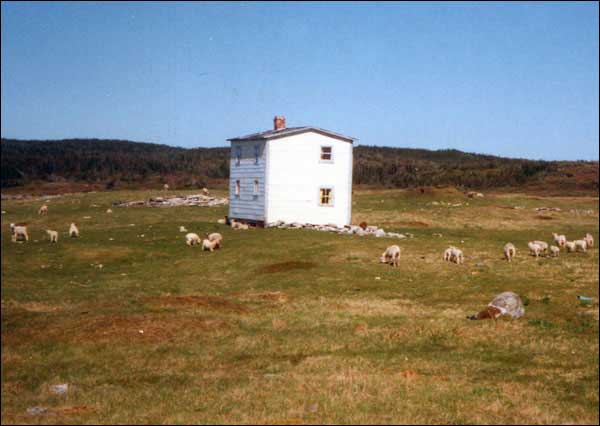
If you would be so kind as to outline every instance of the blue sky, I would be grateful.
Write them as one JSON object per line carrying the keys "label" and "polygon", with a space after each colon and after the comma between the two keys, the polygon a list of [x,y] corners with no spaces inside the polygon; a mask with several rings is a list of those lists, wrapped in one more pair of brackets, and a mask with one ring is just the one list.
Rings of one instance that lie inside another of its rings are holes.
{"label": "blue sky", "polygon": [[126,139],[189,147],[226,145],[227,138],[271,128],[273,115],[286,115],[288,126],[315,125],[359,138],[359,144],[438,149],[450,148],[514,157],[553,159],[598,159],[599,139],[598,3],[246,3],[1,3],[1,137],[39,139],[85,137]]}

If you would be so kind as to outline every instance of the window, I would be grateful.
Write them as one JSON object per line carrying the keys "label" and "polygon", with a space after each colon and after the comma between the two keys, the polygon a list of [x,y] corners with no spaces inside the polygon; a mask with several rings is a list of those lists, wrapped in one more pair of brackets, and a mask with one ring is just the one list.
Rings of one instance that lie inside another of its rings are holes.
{"label": "window", "polygon": [[257,164],[259,163],[260,151],[260,146],[258,145],[254,145],[254,152],[255,160],[255,164]]}
{"label": "window", "polygon": [[242,147],[240,146],[236,146],[236,151],[235,149],[236,155],[236,166],[239,166],[241,162],[242,151]]}
{"label": "window", "polygon": [[333,161],[332,148],[331,146],[321,146],[321,150],[320,159],[323,162],[331,162]]}
{"label": "window", "polygon": [[253,192],[256,196],[258,194],[259,190],[259,180],[257,179],[254,180]]}
{"label": "window", "polygon": [[239,197],[240,193],[240,180],[236,180],[235,185],[235,196],[238,197]]}
{"label": "window", "polygon": [[323,206],[332,206],[333,204],[333,195],[332,188],[320,188],[319,199],[319,204]]}

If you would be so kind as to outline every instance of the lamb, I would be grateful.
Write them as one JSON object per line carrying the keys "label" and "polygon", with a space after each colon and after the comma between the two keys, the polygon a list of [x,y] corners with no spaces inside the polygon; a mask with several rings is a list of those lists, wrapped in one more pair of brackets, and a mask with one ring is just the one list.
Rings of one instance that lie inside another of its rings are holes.
{"label": "lamb", "polygon": [[226,224],[226,219],[222,218],[220,219],[219,220],[218,218],[217,223],[222,224]]}
{"label": "lamb", "polygon": [[69,230],[69,234],[71,238],[74,238],[79,237],[79,231],[75,223],[71,223]]}
{"label": "lamb", "polygon": [[449,247],[444,251],[443,258],[444,261],[450,261],[452,256],[452,252],[454,247]]}
{"label": "lamb", "polygon": [[576,240],[573,242],[575,246],[575,251],[579,251],[586,252],[587,246],[587,244],[585,240]]}
{"label": "lamb", "polygon": [[206,237],[206,239],[210,242],[216,242],[216,248],[218,248],[220,249],[222,244],[223,238],[221,234],[219,233],[214,233],[208,234],[207,232]]}
{"label": "lamb", "polygon": [[51,243],[57,243],[58,239],[58,232],[53,230],[46,230],[47,235],[48,234]]}
{"label": "lamb", "polygon": [[567,252],[572,252],[576,251],[576,247],[574,242],[568,241],[565,244],[565,246],[567,250]]}
{"label": "lamb", "polygon": [[208,239],[204,239],[202,242],[202,247],[203,251],[209,250],[207,251],[213,252],[215,248],[219,248],[220,246],[220,240],[217,240],[211,241]]}
{"label": "lamb", "polygon": [[202,191],[204,195],[208,196],[209,194],[209,190],[205,187],[201,189],[203,190]]}
{"label": "lamb", "polygon": [[553,233],[554,240],[558,246],[559,247],[564,247],[565,244],[567,240],[565,235],[559,235],[555,233]]}
{"label": "lamb", "polygon": [[29,241],[28,233],[27,230],[27,226],[23,224],[17,224],[11,223],[10,226],[11,234],[11,238],[12,242],[16,242],[21,239],[25,239],[25,241]]}
{"label": "lamb", "polygon": [[45,204],[39,208],[38,213],[40,215],[47,215],[48,213],[48,206]]}
{"label": "lamb", "polygon": [[528,243],[529,251],[530,249],[530,254],[535,255],[536,258],[539,257],[539,256],[542,251],[542,247],[538,244],[535,242],[531,241]]}
{"label": "lamb", "polygon": [[169,185],[168,184],[164,184],[163,186],[163,190],[166,191],[170,190],[169,189]]}
{"label": "lamb", "polygon": [[234,229],[248,230],[249,229],[248,225],[241,222],[238,222],[233,219],[230,220],[231,226]]}
{"label": "lamb", "polygon": [[543,241],[538,240],[534,240],[533,243],[538,244],[536,245],[540,246],[541,252],[547,253],[548,247],[548,243],[547,243]]}
{"label": "lamb", "polygon": [[587,247],[588,248],[592,248],[594,245],[594,240],[593,236],[589,233],[586,233],[585,237],[582,239],[586,241]]}
{"label": "lamb", "polygon": [[504,253],[505,257],[508,262],[512,261],[516,254],[516,248],[513,244],[509,242],[510,243],[505,244],[504,249]]}
{"label": "lamb", "polygon": [[467,318],[473,320],[479,320],[491,318],[495,321],[500,316],[505,314],[509,315],[513,318],[518,318],[524,315],[525,311],[521,298],[516,294],[512,292],[503,292],[497,296],[489,303],[487,308],[475,315],[468,316]]}
{"label": "lamb", "polygon": [[557,246],[551,245],[550,248],[550,253],[551,257],[557,257],[559,256],[560,248]]}
{"label": "lamb", "polygon": [[449,261],[453,262],[457,264],[460,264],[464,262],[464,259],[463,252],[459,249],[453,246],[448,247],[444,252],[444,256],[443,257],[444,261]]}
{"label": "lamb", "polygon": [[192,246],[200,243],[200,237],[195,233],[187,233],[185,237],[187,245]]}
{"label": "lamb", "polygon": [[106,210],[107,215],[108,214],[112,214],[113,213],[112,208],[111,210],[110,208]]}
{"label": "lamb", "polygon": [[400,247],[397,245],[392,245],[388,247],[382,254],[380,259],[380,263],[386,263],[391,265],[397,267],[399,262],[401,251]]}
{"label": "lamb", "polygon": [[179,232],[188,232],[186,228],[184,226],[180,226],[179,228]]}

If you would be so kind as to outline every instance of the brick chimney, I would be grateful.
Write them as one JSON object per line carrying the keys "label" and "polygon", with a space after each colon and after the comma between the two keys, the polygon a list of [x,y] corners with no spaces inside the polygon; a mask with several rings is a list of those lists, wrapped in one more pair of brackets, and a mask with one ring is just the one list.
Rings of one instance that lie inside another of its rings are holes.
{"label": "brick chimney", "polygon": [[286,127],[285,117],[283,116],[275,116],[274,119],[274,130],[278,130],[285,129]]}

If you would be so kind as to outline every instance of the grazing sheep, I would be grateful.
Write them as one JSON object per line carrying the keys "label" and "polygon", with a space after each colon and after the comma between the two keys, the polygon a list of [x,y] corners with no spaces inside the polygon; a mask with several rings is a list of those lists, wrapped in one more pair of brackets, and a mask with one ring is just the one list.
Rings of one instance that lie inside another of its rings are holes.
{"label": "grazing sheep", "polygon": [[540,246],[541,252],[547,253],[548,247],[549,246],[546,242],[538,240],[534,240],[533,243],[538,244],[536,245]]}
{"label": "grazing sheep", "polygon": [[550,248],[550,253],[551,257],[558,257],[560,252],[560,248],[557,246],[551,245]]}
{"label": "grazing sheep", "polygon": [[29,241],[28,233],[27,230],[27,226],[23,224],[16,224],[12,223],[10,224],[11,236],[11,240],[12,242],[16,242],[19,240],[24,239],[25,241]]}
{"label": "grazing sheep", "polygon": [[58,232],[53,230],[46,230],[47,235],[48,234],[51,243],[57,243],[58,239]]}
{"label": "grazing sheep", "polygon": [[179,232],[188,232],[186,228],[184,226],[180,226],[179,228]]}
{"label": "grazing sheep", "polygon": [[211,242],[216,242],[216,248],[218,248],[220,249],[222,244],[223,238],[221,234],[219,233],[214,233],[208,234],[207,232],[206,237],[207,240]]}
{"label": "grazing sheep", "polygon": [[539,256],[542,251],[542,247],[538,244],[535,242],[531,241],[528,243],[529,251],[530,249],[530,254],[535,255],[536,258],[539,257]]}
{"label": "grazing sheep", "polygon": [[192,246],[200,243],[200,237],[195,233],[187,233],[185,237],[187,245]]}
{"label": "grazing sheep", "polygon": [[564,247],[565,244],[567,240],[565,235],[559,235],[555,233],[553,233],[554,240],[556,243],[558,247]]}
{"label": "grazing sheep", "polygon": [[40,215],[47,215],[48,213],[48,206],[45,204],[39,208],[38,213]]}
{"label": "grazing sheep", "polygon": [[567,252],[572,252],[576,251],[576,246],[574,242],[567,241],[565,244],[565,246],[567,250]]}
{"label": "grazing sheep", "polygon": [[72,238],[79,237],[79,231],[75,223],[71,223],[69,230],[69,236]]}
{"label": "grazing sheep", "polygon": [[587,244],[587,248],[592,248],[594,245],[594,240],[593,236],[590,233],[586,233],[585,237],[582,239],[585,240]]}
{"label": "grazing sheep", "polygon": [[444,261],[450,261],[452,256],[452,252],[454,247],[451,246],[444,251],[443,258]]}
{"label": "grazing sheep", "polygon": [[207,239],[202,240],[202,247],[203,251],[208,251],[213,252],[215,248],[219,248],[220,246],[220,240],[217,240],[211,241]]}
{"label": "grazing sheep", "polygon": [[516,254],[516,248],[513,244],[509,242],[510,243],[505,244],[504,249],[504,253],[506,260],[510,262],[514,257]]}
{"label": "grazing sheep", "polygon": [[495,321],[500,316],[505,314],[510,316],[513,318],[518,318],[524,315],[525,311],[521,298],[516,294],[512,292],[504,292],[497,296],[489,303],[487,308],[475,315],[468,316],[467,318],[473,320],[479,320],[491,318]]}
{"label": "grazing sheep", "polygon": [[444,256],[443,257],[444,261],[448,261],[453,262],[457,264],[460,264],[464,262],[464,259],[463,252],[459,249],[453,246],[448,247],[444,252]]}
{"label": "grazing sheep", "polygon": [[392,245],[388,247],[382,254],[380,258],[380,263],[386,263],[396,267],[398,266],[401,252],[400,246],[396,245]]}
{"label": "grazing sheep", "polygon": [[587,244],[585,240],[576,240],[574,241],[575,247],[575,251],[579,251],[586,252],[587,246]]}

